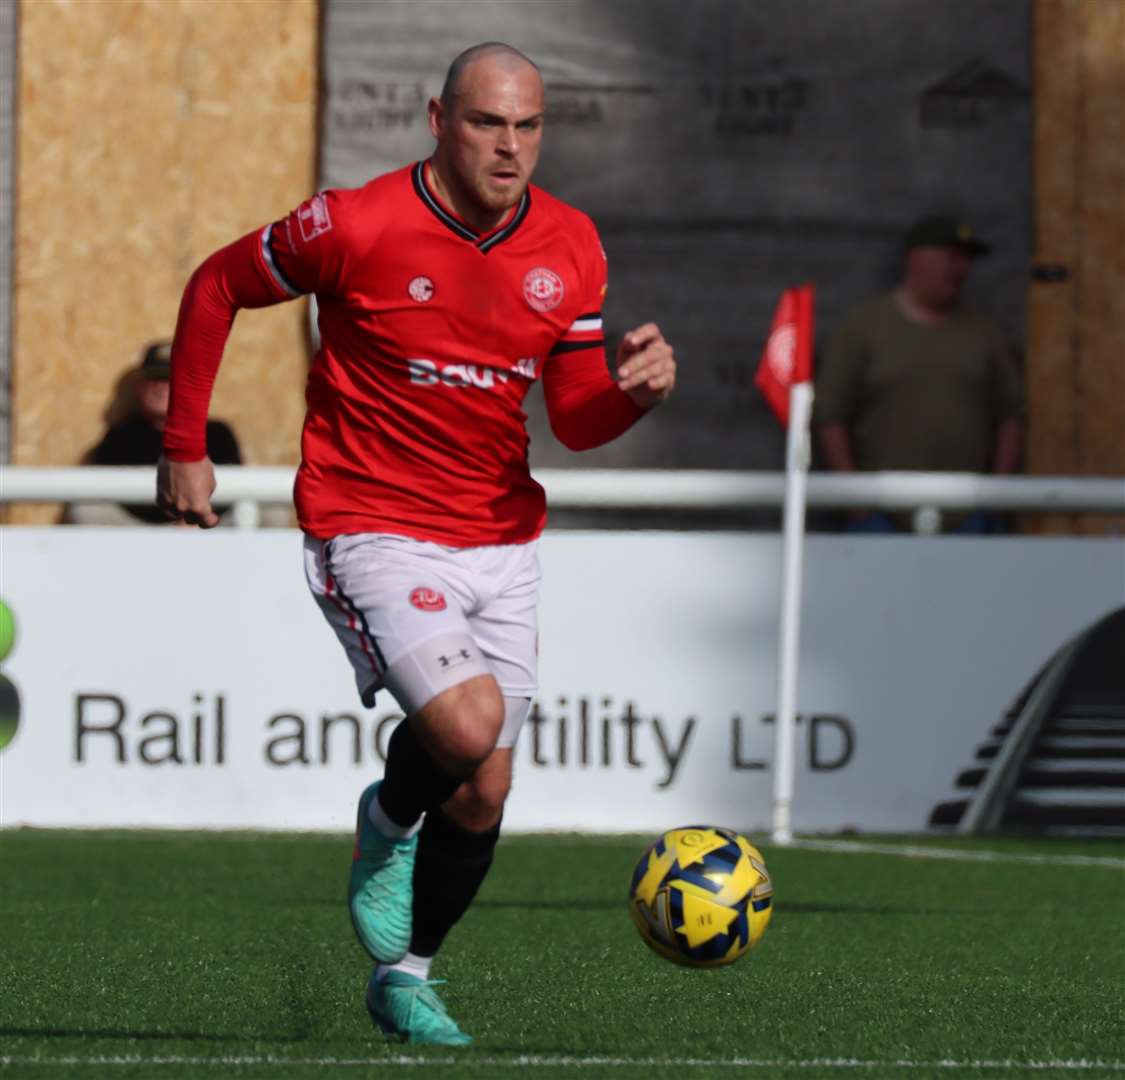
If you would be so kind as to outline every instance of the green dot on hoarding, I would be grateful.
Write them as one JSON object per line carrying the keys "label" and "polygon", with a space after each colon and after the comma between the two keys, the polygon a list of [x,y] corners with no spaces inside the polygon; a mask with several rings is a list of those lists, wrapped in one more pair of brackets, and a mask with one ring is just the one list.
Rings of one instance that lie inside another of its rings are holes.
{"label": "green dot on hoarding", "polygon": [[14,616],[6,603],[0,600],[0,661],[6,659],[13,646],[16,634],[16,628]]}

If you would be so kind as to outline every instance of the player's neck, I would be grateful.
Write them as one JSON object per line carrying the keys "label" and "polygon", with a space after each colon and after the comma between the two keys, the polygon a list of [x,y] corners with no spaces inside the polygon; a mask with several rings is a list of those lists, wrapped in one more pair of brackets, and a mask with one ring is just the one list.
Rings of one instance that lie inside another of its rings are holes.
{"label": "player's neck", "polygon": [[509,207],[499,212],[488,212],[458,190],[457,186],[443,176],[440,164],[434,156],[427,160],[423,172],[423,178],[433,195],[443,204],[445,208],[459,218],[479,234],[483,236],[500,227],[515,213],[516,207]]}

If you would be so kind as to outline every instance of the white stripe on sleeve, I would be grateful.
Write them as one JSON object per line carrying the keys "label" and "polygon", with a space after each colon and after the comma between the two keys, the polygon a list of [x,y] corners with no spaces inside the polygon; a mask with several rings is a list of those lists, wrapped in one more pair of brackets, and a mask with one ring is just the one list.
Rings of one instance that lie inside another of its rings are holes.
{"label": "white stripe on sleeve", "polygon": [[297,297],[302,294],[291,286],[281,273],[275,262],[269,243],[270,234],[273,227],[272,223],[262,230],[261,237],[261,247],[264,260],[278,286],[291,297]]}

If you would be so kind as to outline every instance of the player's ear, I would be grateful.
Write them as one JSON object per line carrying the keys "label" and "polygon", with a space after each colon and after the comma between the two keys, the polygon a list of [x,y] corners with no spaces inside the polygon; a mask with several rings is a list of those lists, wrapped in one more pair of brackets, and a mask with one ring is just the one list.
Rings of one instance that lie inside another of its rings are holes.
{"label": "player's ear", "polygon": [[429,128],[432,135],[436,138],[440,138],[442,132],[444,120],[444,106],[440,99],[436,97],[432,97],[428,104],[427,111]]}

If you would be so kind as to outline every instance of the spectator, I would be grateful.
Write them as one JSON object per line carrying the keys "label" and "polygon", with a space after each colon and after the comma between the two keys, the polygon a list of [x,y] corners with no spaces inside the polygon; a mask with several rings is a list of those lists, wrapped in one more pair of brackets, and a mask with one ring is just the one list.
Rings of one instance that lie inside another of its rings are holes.
{"label": "spectator", "polygon": [[[128,398],[125,417],[110,425],[102,439],[84,458],[84,464],[104,466],[155,466],[162,451],[162,435],[168,410],[171,342],[157,341],[148,346],[139,367],[128,374],[122,382],[121,391]],[[64,514],[64,521],[71,524],[108,525],[168,524],[165,515],[150,501],[145,503],[124,505],[105,502],[78,503],[68,506]],[[241,464],[242,460],[238,442],[231,428],[221,420],[210,420],[207,425],[206,438],[208,455],[215,464]],[[228,508],[215,508],[221,513]]]}
{"label": "spectator", "polygon": [[[1023,393],[1013,351],[992,319],[961,306],[961,296],[973,259],[991,250],[968,226],[951,217],[925,217],[906,233],[902,281],[894,290],[867,300],[849,314],[831,339],[816,379],[816,423],[819,443],[830,470],[904,470],[1011,473],[1019,467],[1023,437]],[[849,531],[886,532],[910,528],[909,516],[857,512],[849,518]],[[1000,531],[994,514],[946,514],[944,531],[979,533]]]}

